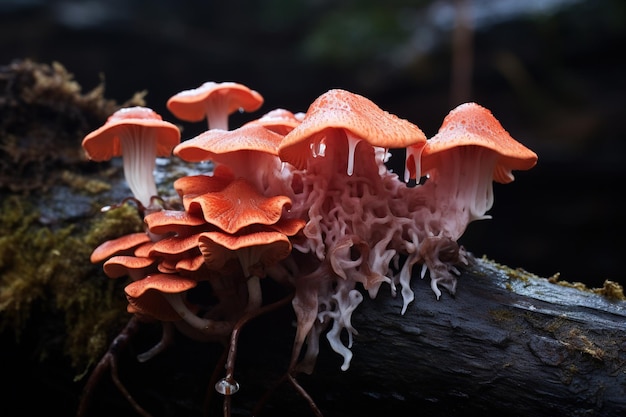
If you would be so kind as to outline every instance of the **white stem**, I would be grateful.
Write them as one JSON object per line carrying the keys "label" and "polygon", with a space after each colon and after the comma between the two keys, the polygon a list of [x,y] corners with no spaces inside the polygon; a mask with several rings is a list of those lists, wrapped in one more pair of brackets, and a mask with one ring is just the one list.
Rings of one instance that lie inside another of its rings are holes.
{"label": "white stem", "polygon": [[228,130],[228,101],[222,94],[218,93],[217,94],[213,94],[211,100],[206,102],[206,110],[208,129],[215,129]]}
{"label": "white stem", "polygon": [[154,171],[156,164],[156,141],[154,137],[146,137],[145,133],[135,132],[131,130],[121,138],[121,142],[123,157],[123,164],[125,179],[134,197],[145,207],[149,207],[151,198],[157,195],[157,191],[154,176]]}

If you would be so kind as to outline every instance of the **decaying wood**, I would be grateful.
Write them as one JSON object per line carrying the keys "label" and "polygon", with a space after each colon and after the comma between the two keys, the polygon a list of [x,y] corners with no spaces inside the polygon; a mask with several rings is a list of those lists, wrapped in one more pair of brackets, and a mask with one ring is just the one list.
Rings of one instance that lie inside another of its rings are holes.
{"label": "decaying wood", "polygon": [[[399,416],[444,416],[464,414],[510,416],[626,416],[626,302],[569,286],[559,285],[531,274],[501,266],[484,259],[477,259],[475,265],[463,271],[455,298],[446,293],[437,301],[426,281],[414,280],[415,299],[404,315],[400,315],[401,301],[382,291],[375,300],[366,299],[353,315],[353,324],[359,332],[352,347],[354,356],[349,371],[339,371],[339,360],[324,342],[315,373],[298,377],[326,416],[390,415]],[[260,353],[246,348],[245,366],[259,376],[263,368],[280,366],[282,359],[266,348]],[[272,406],[266,415],[293,415],[293,406],[306,412],[305,402],[283,391],[268,402]],[[246,398],[244,388],[233,399],[233,403],[246,407],[259,398]],[[250,329],[250,333],[277,335],[266,323]],[[267,381],[240,381],[243,385],[267,384]],[[257,338],[257,345],[268,342]]]}

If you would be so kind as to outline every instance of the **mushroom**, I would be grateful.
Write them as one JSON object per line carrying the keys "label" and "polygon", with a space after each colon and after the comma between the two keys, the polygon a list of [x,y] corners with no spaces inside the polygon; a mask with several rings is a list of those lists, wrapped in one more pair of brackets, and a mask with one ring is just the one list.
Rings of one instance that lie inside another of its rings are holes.
{"label": "mushroom", "polygon": [[201,217],[192,215],[184,211],[174,210],[162,210],[148,214],[144,219],[149,231],[157,235],[165,235],[173,233],[187,235],[199,228],[206,225],[206,221]]}
{"label": "mushroom", "polygon": [[228,335],[233,327],[231,322],[206,319],[197,315],[195,306],[188,304],[186,300],[186,292],[196,287],[198,282],[194,279],[188,278],[175,274],[156,273],[131,283],[124,288],[129,304],[128,310],[133,313],[145,315],[164,322],[183,320],[194,329],[202,334],[216,337]]}
{"label": "mushroom", "polygon": [[124,276],[128,276],[135,281],[144,277],[151,272],[156,272],[155,268],[151,268],[155,263],[155,259],[147,257],[141,257],[125,255],[116,255],[107,260],[103,265],[103,269],[106,275],[111,278],[118,278]]}
{"label": "mushroom", "polygon": [[[446,236],[456,241],[462,234],[467,224],[474,220],[490,218],[486,213],[493,206],[493,181],[505,184],[514,180],[512,170],[528,170],[537,163],[537,155],[532,151],[511,137],[489,110],[475,103],[469,102],[458,106],[446,116],[437,134],[429,139],[422,153],[422,171],[428,175],[430,179],[424,186],[422,191],[434,199],[430,202],[432,211],[438,213],[441,219],[441,229]],[[433,234],[438,234],[439,230],[431,230]]]}
{"label": "mushroom", "polygon": [[196,286],[197,282],[192,279],[184,278],[171,274],[156,273],[147,276],[142,279],[133,282],[125,287],[125,291],[129,304],[129,310],[135,313],[140,313],[154,318],[161,321],[176,321],[181,319],[181,314],[173,308],[163,295],[172,293],[177,294],[182,293]]}
{"label": "mushroom", "polygon": [[232,182],[221,191],[206,193],[189,200],[187,211],[192,215],[201,216],[209,223],[228,233],[234,233],[246,226],[253,224],[271,225],[277,223],[283,214],[283,210],[291,204],[291,200],[283,195],[266,197],[259,193],[249,182],[242,178],[238,178]]}
{"label": "mushroom", "polygon": [[[422,171],[430,178],[423,186],[405,190],[406,201],[419,200],[423,203],[411,213],[419,240],[418,250],[410,254],[408,264],[419,260],[423,263],[422,276],[429,270],[432,289],[439,299],[441,293],[437,284],[443,285],[453,294],[456,286],[456,276],[459,272],[454,265],[468,263],[468,254],[457,243],[469,223],[475,220],[491,218],[485,213],[493,206],[493,182],[506,183],[513,181],[512,170],[528,170],[537,163],[537,155],[511,137],[489,110],[471,101],[461,105],[451,111],[444,120],[437,134],[429,139],[422,152]],[[405,298],[403,313],[412,297],[407,274],[402,274],[400,280]]]}
{"label": "mushroom", "polygon": [[424,146],[426,139],[424,133],[415,125],[383,110],[370,100],[360,95],[339,89],[333,89],[319,96],[309,107],[301,123],[286,135],[279,148],[279,155],[282,160],[290,163],[299,169],[304,169],[311,158],[324,157],[329,147],[347,147],[346,173],[352,175],[354,168],[354,157],[357,144],[362,141],[366,141],[372,146],[386,149]]}
{"label": "mushroom", "polygon": [[136,233],[132,233],[113,239],[104,242],[94,249],[90,257],[90,261],[93,263],[99,263],[115,255],[123,255],[132,253],[133,250],[143,244],[151,242],[150,236],[143,232],[138,232]]}
{"label": "mushroom", "polygon": [[215,166],[228,166],[235,176],[245,178],[265,193],[270,186],[283,181],[279,177],[282,163],[278,157],[278,147],[283,139],[282,135],[266,128],[259,123],[251,123],[230,131],[215,129],[208,130],[199,135],[180,144],[174,150],[174,154],[184,160],[191,162],[199,162],[211,159]]}
{"label": "mushroom", "polygon": [[206,118],[209,129],[217,129],[228,130],[228,116],[237,110],[251,112],[260,108],[264,101],[263,97],[257,92],[240,83],[230,82],[224,82],[220,83],[209,81],[194,89],[181,91],[168,99],[167,108],[179,119],[191,122],[198,122]]}
{"label": "mushroom", "polygon": [[265,270],[289,256],[291,249],[291,244],[285,234],[270,230],[261,230],[250,233],[238,233],[234,235],[217,231],[211,232],[205,232],[200,235],[198,241],[199,247],[205,259],[205,263],[210,270],[220,270],[229,259],[239,259],[248,287],[248,304],[245,310],[250,311],[260,308],[262,301],[260,279],[266,276]]}
{"label": "mushroom", "polygon": [[155,168],[157,156],[169,156],[174,148],[180,141],[180,131],[174,124],[164,121],[161,116],[148,107],[135,106],[121,109],[112,114],[103,126],[88,134],[82,141],[82,145],[88,157],[95,161],[104,161],[109,160],[113,157],[123,156],[124,174],[129,187],[136,199],[146,208],[151,207],[151,200],[157,193],[153,172]]}

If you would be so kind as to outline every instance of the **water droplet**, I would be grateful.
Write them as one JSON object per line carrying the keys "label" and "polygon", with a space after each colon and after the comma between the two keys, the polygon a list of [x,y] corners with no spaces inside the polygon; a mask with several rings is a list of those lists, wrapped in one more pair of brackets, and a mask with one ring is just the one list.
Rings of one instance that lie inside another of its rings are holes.
{"label": "water droplet", "polygon": [[239,384],[235,380],[226,378],[222,378],[221,380],[216,383],[215,388],[217,392],[223,395],[231,395],[236,393],[239,389]]}

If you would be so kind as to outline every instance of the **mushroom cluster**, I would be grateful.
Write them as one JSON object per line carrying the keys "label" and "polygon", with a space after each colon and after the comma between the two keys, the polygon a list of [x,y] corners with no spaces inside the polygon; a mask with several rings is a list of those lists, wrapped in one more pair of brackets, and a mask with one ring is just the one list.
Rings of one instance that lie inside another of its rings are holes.
{"label": "mushroom cluster", "polygon": [[[179,178],[174,184],[182,209],[150,205],[156,191],[148,162],[143,162],[140,180],[127,180],[138,200],[152,208],[144,213],[145,231],[105,242],[93,252],[91,262],[103,262],[107,276],[131,278],[125,289],[129,312],[140,318],[162,322],[165,328],[175,327],[188,336],[204,340],[231,341],[229,352],[234,353],[238,329],[249,318],[266,310],[262,280],[271,279],[286,287],[298,322],[287,379],[302,392],[295,379],[298,372],[310,373],[314,368],[322,335],[343,359],[342,370],[349,369],[352,354],[350,349],[356,329],[351,325],[351,316],[366,294],[373,299],[384,284],[394,296],[400,288],[403,315],[414,298],[410,281],[428,276],[434,296],[441,297],[441,287],[454,294],[460,269],[472,256],[457,242],[471,221],[487,218],[493,203],[493,182],[506,183],[513,181],[512,170],[528,170],[536,164],[537,155],[512,138],[489,111],[476,103],[461,104],[447,115],[438,133],[428,140],[418,126],[385,111],[365,97],[338,88],[319,96],[303,114],[277,108],[235,129],[229,130],[227,116],[237,109],[254,112],[264,103],[260,93],[236,83],[210,83],[176,94],[167,103],[171,112],[183,121],[208,121],[208,131],[180,143],[170,125],[149,109],[123,109],[119,112],[133,117],[112,116],[106,125],[84,138],[83,147],[95,161],[124,153],[123,158],[135,158],[127,149],[148,159],[169,152],[186,162],[212,161],[213,170]],[[386,165],[392,149],[402,149],[406,154],[404,181]],[[217,390],[228,397],[237,390],[229,355],[226,378],[216,383]],[[163,341],[139,358],[145,361],[168,345],[165,335]],[[142,181],[149,185],[141,192],[133,184]],[[142,115],[151,114],[149,129]],[[153,133],[158,124],[164,133]]]}

